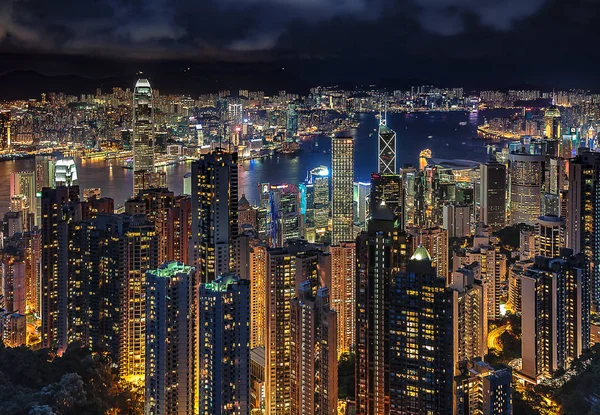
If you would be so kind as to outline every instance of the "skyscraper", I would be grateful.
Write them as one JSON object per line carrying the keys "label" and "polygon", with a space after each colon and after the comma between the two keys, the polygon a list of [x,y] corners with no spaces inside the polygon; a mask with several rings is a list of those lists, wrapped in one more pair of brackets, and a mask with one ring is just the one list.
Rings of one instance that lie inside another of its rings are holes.
{"label": "skyscraper", "polygon": [[551,258],[558,257],[560,254],[561,249],[565,247],[565,236],[566,231],[564,218],[553,216],[540,216],[536,223],[535,247],[536,245],[535,254],[537,256],[542,256]]}
{"label": "skyscraper", "polygon": [[331,281],[330,298],[331,308],[336,312],[337,320],[337,336],[338,355],[348,352],[353,348],[356,342],[356,242],[344,242],[340,244],[331,246],[329,250],[331,257]]}
{"label": "skyscraper", "polygon": [[380,174],[382,173],[374,173],[371,175],[370,198],[370,211],[374,211],[378,205],[384,204],[389,207],[397,218],[401,230],[403,230],[405,222],[404,219],[405,214],[404,207],[404,189],[401,175],[392,173]]}
{"label": "skyscraper", "polygon": [[291,410],[290,358],[291,338],[290,326],[291,312],[291,301],[295,295],[296,257],[284,248],[272,248],[267,250],[266,296],[266,353],[265,357],[266,365],[265,389],[266,399],[266,415],[289,415]]}
{"label": "skyscraper", "polygon": [[59,292],[62,288],[59,282],[59,225],[63,220],[63,207],[68,203],[79,199],[79,189],[77,185],[72,187],[59,187],[55,189],[47,187],[42,188],[41,206],[42,242],[41,280],[42,292],[41,310],[42,324],[42,348],[57,348],[59,339],[59,318],[64,317],[59,315]]}
{"label": "skyscraper", "polygon": [[509,163],[510,189],[510,218],[511,224],[515,224],[524,223],[530,225],[534,225],[536,220],[540,215],[541,209],[541,191],[544,180],[545,156],[543,155],[520,153],[514,152],[508,155]]}
{"label": "skyscraper", "polygon": [[481,206],[480,221],[489,226],[494,230],[498,230],[504,228],[506,224],[506,193],[507,189],[506,172],[506,168],[503,164],[497,163],[487,163],[481,165]]}
{"label": "skyscraper", "polygon": [[210,283],[200,283],[199,294],[199,332],[198,343],[199,381],[199,413],[203,415],[223,414],[232,415],[244,415],[249,413],[250,403],[250,281],[242,280],[232,274],[223,274]]}
{"label": "skyscraper", "polygon": [[356,332],[356,413],[360,415],[390,413],[390,361],[391,355],[390,330],[390,310],[396,299],[392,297],[392,286],[393,276],[400,271],[408,248],[404,235],[400,234],[396,217],[386,205],[379,205],[373,213],[367,231],[360,234],[357,240]]}
{"label": "skyscraper", "polygon": [[353,195],[355,207],[354,218],[355,222],[358,222],[366,230],[366,223],[370,212],[369,205],[370,187],[370,183],[358,182],[354,182],[354,193]]}
{"label": "skyscraper", "polygon": [[219,149],[203,156],[192,164],[192,218],[191,239],[189,260],[195,266],[199,282],[207,283],[228,272],[230,268],[231,243],[238,233],[238,178],[237,153],[227,153]]}
{"label": "skyscraper", "polygon": [[396,133],[387,126],[387,113],[384,113],[384,116],[380,117],[380,122],[378,136],[378,167],[377,172],[381,174],[396,174],[397,170],[396,166],[397,162],[396,153]]}
{"label": "skyscraper", "polygon": [[54,182],[55,186],[72,186],[78,184],[78,178],[76,165],[74,159],[70,158],[64,158],[56,161],[55,166],[55,171]]}
{"label": "skyscraper", "polygon": [[119,369],[121,377],[136,383],[143,382],[145,373],[145,325],[146,309],[146,271],[158,268],[158,239],[153,225],[148,221],[144,215],[137,215],[133,217],[125,236],[126,250],[126,274],[123,282],[120,315],[120,332],[121,342],[119,356]]}
{"label": "skyscraper", "polygon": [[193,268],[177,262],[167,262],[157,269],[146,271],[146,319],[145,400],[145,414],[183,415],[192,413],[193,409],[194,353],[193,322],[189,311],[192,305]]}
{"label": "skyscraper", "polygon": [[577,253],[582,252],[591,266],[591,283],[593,306],[598,309],[600,302],[600,250],[597,246],[600,242],[600,188],[600,153],[592,152],[584,152],[569,163],[569,183],[567,217],[567,247]]}
{"label": "skyscraper", "polygon": [[310,281],[304,281],[301,285],[296,298],[291,301],[291,321],[290,325],[291,335],[291,415],[301,415],[309,412],[316,415],[337,415],[337,344],[336,313],[329,307],[328,287],[320,287],[314,297]]}
{"label": "skyscraper", "polygon": [[[437,276],[428,252],[422,245],[415,251],[404,272],[397,275],[393,289],[394,302],[391,310],[390,361],[390,414],[445,414],[452,413],[453,380],[453,348],[451,295],[446,291],[446,280]],[[369,413],[383,413],[377,411]]]}
{"label": "skyscraper", "polygon": [[353,232],[353,194],[354,160],[354,142],[352,137],[332,137],[332,244],[354,240],[355,236]]}
{"label": "skyscraper", "polygon": [[154,117],[152,87],[147,79],[139,79],[136,84],[133,95],[133,144],[134,166],[134,182],[133,195],[136,196],[139,190],[147,188],[145,184],[147,181],[146,177],[154,172]]}
{"label": "skyscraper", "polygon": [[523,362],[521,372],[535,382],[542,378],[551,376],[558,368],[567,369],[571,360],[578,358],[590,343],[590,296],[589,271],[583,254],[573,255],[573,250],[563,249],[559,258],[537,257],[534,265],[521,274],[522,340],[522,356]]}
{"label": "skyscraper", "polygon": [[294,140],[298,133],[298,114],[296,110],[296,106],[295,103],[290,103],[288,106],[286,124],[286,138],[289,140]]}
{"label": "skyscraper", "polygon": [[544,136],[550,140],[557,141],[561,139],[561,117],[560,110],[555,105],[551,105],[545,112],[544,117]]}

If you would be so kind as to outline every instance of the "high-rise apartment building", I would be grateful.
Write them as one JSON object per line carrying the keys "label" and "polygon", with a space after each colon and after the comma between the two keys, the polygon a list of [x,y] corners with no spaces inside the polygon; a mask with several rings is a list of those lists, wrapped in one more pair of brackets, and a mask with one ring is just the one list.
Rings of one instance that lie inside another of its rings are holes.
{"label": "high-rise apartment building", "polygon": [[571,249],[576,253],[582,252],[591,266],[591,287],[593,306],[598,309],[600,302],[600,251],[597,247],[600,242],[600,188],[600,153],[592,152],[584,152],[569,162],[569,183],[567,217],[567,248]]}
{"label": "high-rise apartment building", "polygon": [[561,249],[565,247],[566,231],[566,223],[564,218],[546,215],[547,216],[540,216],[536,222],[535,245],[535,255],[551,258],[558,257],[560,254]]}
{"label": "high-rise apartment building", "polygon": [[148,188],[146,177],[154,172],[154,114],[152,89],[147,79],[139,79],[135,86],[133,94],[133,145],[134,167],[134,182],[133,195],[136,196],[140,190]]}
{"label": "high-rise apartment building", "polygon": [[146,341],[145,337],[146,319],[146,271],[158,268],[158,238],[153,225],[148,221],[144,215],[135,215],[132,219],[124,238],[126,257],[125,265],[127,272],[123,281],[120,314],[120,337],[121,341],[119,355],[119,370],[121,377],[133,382],[139,383],[143,381],[145,373],[145,349]]}
{"label": "high-rise apartment building", "polygon": [[198,383],[199,405],[199,413],[203,415],[223,414],[232,415],[244,415],[250,412],[250,281],[242,280],[232,274],[224,274],[211,282],[200,284],[199,295],[198,325],[199,329],[198,346],[199,379]]}
{"label": "high-rise apartment building", "polygon": [[266,346],[267,296],[267,247],[262,244],[257,244],[251,247],[250,258],[250,294],[251,298],[250,311],[250,340],[251,348]]}
{"label": "high-rise apartment building", "polygon": [[443,228],[448,231],[448,238],[462,238],[470,235],[471,229],[471,206],[464,204],[448,204],[443,206]]}
{"label": "high-rise apartment building", "polygon": [[422,246],[415,251],[404,272],[397,274],[391,294],[394,300],[391,310],[390,361],[390,414],[446,414],[452,412],[453,383],[453,320],[451,295],[446,289],[446,279],[438,276],[427,250]]}
{"label": "high-rise apartment building", "polygon": [[449,287],[452,300],[453,338],[454,342],[453,353],[453,358],[455,365],[461,362],[477,358],[482,359],[486,356],[488,349],[487,345],[488,321],[485,286],[481,280],[480,267],[466,267],[453,272],[452,283]]}
{"label": "high-rise apartment building", "polygon": [[396,217],[386,205],[379,205],[372,214],[367,231],[360,234],[357,242],[356,327],[356,414],[390,413],[390,360],[391,356],[390,329],[390,316],[392,301],[396,301],[392,294],[392,283],[394,275],[399,272],[406,259],[408,247],[405,234],[400,233]]}
{"label": "high-rise apartment building", "polygon": [[494,230],[503,229],[506,225],[506,201],[507,185],[506,168],[503,164],[497,163],[487,163],[481,165],[481,186],[480,193],[481,197],[480,212],[480,221],[489,226]]}
{"label": "high-rise apartment building", "polygon": [[512,415],[513,412],[511,383],[512,379],[512,370],[508,368],[495,369],[488,364],[480,360],[472,360],[464,362],[460,366],[460,374],[455,377],[454,414],[459,415],[473,415],[477,414],[496,415]]}
{"label": "high-rise apartment building", "polygon": [[284,248],[272,248],[267,250],[266,271],[266,353],[265,358],[265,372],[266,415],[289,415],[291,410],[291,369],[290,365],[291,341],[290,323],[291,317],[291,301],[295,296],[296,257],[290,251]]}
{"label": "high-rise apartment building", "polygon": [[453,259],[453,269],[456,270],[467,265],[478,263],[481,268],[481,277],[486,293],[486,302],[488,309],[487,314],[489,319],[493,320],[500,317],[500,306],[502,294],[502,283],[506,275],[506,256],[500,252],[500,247],[495,237],[488,237],[476,236],[473,243],[473,247],[467,250],[464,255],[455,255]]}
{"label": "high-rise apartment building", "polygon": [[291,301],[291,355],[290,365],[291,371],[291,415],[311,414],[320,415],[337,415],[337,386],[338,382],[337,369],[337,319],[335,311],[330,309],[327,287],[320,287],[315,297],[309,280],[301,284],[297,297]]}
{"label": "high-rise apartment building", "polygon": [[41,275],[41,308],[42,330],[42,348],[57,348],[59,339],[59,319],[64,316],[59,314],[59,298],[64,299],[66,294],[64,291],[59,297],[59,292],[65,288],[59,281],[59,227],[63,221],[63,207],[71,201],[79,200],[79,186],[67,187],[62,186],[55,189],[48,187],[42,188],[41,207],[41,222],[42,228],[41,232],[42,246]]}
{"label": "high-rise apartment building", "polygon": [[193,323],[190,311],[193,299],[193,268],[177,262],[169,262],[163,264],[160,268],[146,272],[145,322],[146,326],[145,335],[146,342],[145,359],[145,414],[186,415],[193,412],[194,384],[194,348]]}
{"label": "high-rise apartment building", "polygon": [[200,282],[206,283],[215,279],[220,275],[229,272],[231,256],[231,243],[238,233],[238,180],[237,153],[227,153],[220,149],[211,153],[203,155],[192,164],[192,215],[191,238],[189,260],[195,267]]}
{"label": "high-rise apartment building", "polygon": [[573,255],[573,250],[563,249],[559,258],[537,257],[534,264],[521,274],[522,342],[522,366],[521,373],[536,382],[542,378],[551,376],[558,369],[568,369],[571,361],[579,357],[590,344],[590,288],[589,271],[583,254]]}
{"label": "high-rise apartment building", "polygon": [[448,252],[449,248],[448,233],[446,229],[439,227],[429,228],[419,230],[415,236],[414,234],[413,244],[415,248],[420,245],[424,246],[429,253],[433,261],[438,276],[446,278],[448,281],[449,271],[449,263]]}
{"label": "high-rise apartment building", "polygon": [[338,355],[348,352],[353,348],[356,343],[356,242],[344,242],[338,245],[334,245],[329,248],[329,252],[331,256],[331,287],[329,291],[331,308],[336,312],[337,320],[337,336]]}
{"label": "high-rise apartment building", "polygon": [[332,244],[336,244],[354,240],[355,236],[353,230],[353,193],[354,171],[354,140],[350,137],[334,137],[332,140]]}

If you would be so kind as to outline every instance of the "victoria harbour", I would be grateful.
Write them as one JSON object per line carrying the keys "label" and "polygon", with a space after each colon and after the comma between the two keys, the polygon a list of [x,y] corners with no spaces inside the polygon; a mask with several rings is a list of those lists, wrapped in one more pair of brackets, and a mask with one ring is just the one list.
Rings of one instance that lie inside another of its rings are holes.
{"label": "victoria harbour", "polygon": [[[477,127],[489,118],[510,113],[506,110],[490,110],[471,113],[462,111],[421,113],[391,113],[387,115],[388,124],[397,131],[398,165],[417,164],[420,151],[430,149],[434,159],[464,159],[480,162],[487,160],[486,141],[473,139],[477,134]],[[298,183],[305,179],[309,170],[321,165],[331,167],[331,148],[330,137],[321,135],[305,139],[302,144],[303,151],[294,155],[281,154],[240,162],[239,175],[240,194],[245,194],[249,201],[254,202],[258,199],[258,183]],[[130,197],[133,180],[133,170],[123,168],[122,160],[77,159],[80,188],[101,188],[102,195],[114,199],[116,205],[121,205]],[[338,134],[354,137],[356,141],[355,166],[355,180],[368,182],[371,172],[376,171],[377,159],[377,126],[379,121],[372,112],[359,114],[360,127]],[[10,202],[9,179],[12,172],[33,170],[35,163],[33,159],[0,162],[0,208],[7,211]],[[182,163],[161,168],[166,172],[168,188],[176,194],[183,193],[183,176],[190,171],[190,163]]]}

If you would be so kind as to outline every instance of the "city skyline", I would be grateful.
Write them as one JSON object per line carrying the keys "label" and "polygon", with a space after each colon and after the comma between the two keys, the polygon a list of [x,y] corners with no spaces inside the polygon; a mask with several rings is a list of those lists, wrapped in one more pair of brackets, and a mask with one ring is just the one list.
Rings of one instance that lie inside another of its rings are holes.
{"label": "city skyline", "polygon": [[[60,77],[70,87],[53,91],[50,84],[29,99],[0,100],[0,192],[0,414],[261,415],[484,415],[600,413],[600,95],[589,88],[471,88],[491,75],[499,84],[524,75],[497,76],[504,69],[497,61],[514,59],[505,46],[473,53],[471,48],[516,36],[525,41],[523,23],[547,25],[562,6],[559,0],[530,0],[483,5],[467,0],[362,0],[324,1],[253,0],[202,4],[203,15],[151,0],[126,6],[98,0],[63,38],[52,37],[81,14],[80,4],[61,12],[14,1],[0,19],[0,55],[22,45],[25,57],[42,52],[51,60],[68,53],[73,57],[66,65],[110,59],[122,64],[117,84],[102,84],[87,92],[88,80]],[[366,70],[365,75],[379,77],[395,65],[381,53],[392,41],[405,49],[411,26],[415,49],[426,33],[437,46],[420,56],[452,57],[433,72],[446,76],[473,62],[487,55],[494,69],[469,83],[412,82],[403,86],[319,84],[310,73],[281,87],[302,65],[282,66],[281,43],[294,45],[293,33],[304,28],[306,57],[285,60],[326,66],[364,53],[363,44],[377,34],[387,34],[347,72],[340,65],[335,73],[351,81],[364,60],[374,66],[387,59],[385,69]],[[463,49],[439,50],[476,31],[483,39]],[[240,84],[218,83],[211,73],[217,66],[227,76]],[[190,25],[222,16],[231,18],[218,27]],[[129,60],[145,65],[159,64],[148,72],[130,71]],[[38,14],[46,14],[48,25],[26,31]],[[200,76],[196,65],[209,56],[219,56]],[[180,67],[197,47],[203,51],[192,66]],[[262,69],[256,83],[247,81],[260,56]],[[29,49],[41,33],[49,38],[34,51]],[[335,32],[351,22],[353,31]],[[345,42],[334,54],[335,40]]]}

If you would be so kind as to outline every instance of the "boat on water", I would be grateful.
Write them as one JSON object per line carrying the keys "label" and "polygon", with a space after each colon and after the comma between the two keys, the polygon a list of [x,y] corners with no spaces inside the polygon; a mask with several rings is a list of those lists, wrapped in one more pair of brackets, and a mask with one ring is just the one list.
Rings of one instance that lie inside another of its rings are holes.
{"label": "boat on water", "polygon": [[434,137],[430,135],[429,137],[428,135],[428,139],[430,139]]}
{"label": "boat on water", "polygon": [[134,162],[132,158],[127,158],[123,163],[123,168],[133,170],[134,168]]}
{"label": "boat on water", "polygon": [[459,125],[464,126],[468,125],[467,124],[467,122],[466,121],[463,121],[459,122]]}

